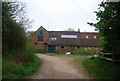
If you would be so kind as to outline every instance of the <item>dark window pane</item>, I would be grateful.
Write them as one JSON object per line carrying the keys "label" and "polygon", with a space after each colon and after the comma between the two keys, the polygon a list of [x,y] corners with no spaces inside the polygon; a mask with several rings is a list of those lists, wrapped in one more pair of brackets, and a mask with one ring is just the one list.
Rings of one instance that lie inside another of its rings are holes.
{"label": "dark window pane", "polygon": [[44,43],[44,45],[47,45],[47,43]]}
{"label": "dark window pane", "polygon": [[64,48],[64,46],[61,46],[61,48]]}
{"label": "dark window pane", "polygon": [[37,45],[37,43],[34,43],[34,45]]}
{"label": "dark window pane", "polygon": [[38,41],[42,42],[43,40],[43,36],[38,36]]}

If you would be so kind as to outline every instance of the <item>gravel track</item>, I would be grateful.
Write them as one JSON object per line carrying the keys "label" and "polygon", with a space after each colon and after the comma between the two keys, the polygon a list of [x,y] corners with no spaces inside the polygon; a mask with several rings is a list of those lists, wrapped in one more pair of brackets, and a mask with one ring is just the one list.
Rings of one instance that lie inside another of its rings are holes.
{"label": "gravel track", "polygon": [[88,76],[84,74],[82,70],[83,70],[81,66],[81,70],[79,67],[79,69],[74,67],[74,63],[73,65],[71,61],[70,63],[71,58],[67,57],[69,58],[50,56],[43,54],[35,54],[42,60],[43,64],[43,65],[40,70],[31,77],[31,79],[89,79],[89,78]]}

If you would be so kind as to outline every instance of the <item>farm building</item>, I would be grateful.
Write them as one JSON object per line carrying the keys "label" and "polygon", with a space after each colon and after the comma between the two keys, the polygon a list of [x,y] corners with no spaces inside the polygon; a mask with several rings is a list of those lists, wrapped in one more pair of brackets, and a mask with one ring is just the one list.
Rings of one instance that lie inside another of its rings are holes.
{"label": "farm building", "polygon": [[39,47],[39,49],[46,51],[49,53],[62,52],[69,52],[72,46],[73,47],[78,47],[76,48],[83,47],[94,47],[98,46],[97,41],[98,43],[98,38],[97,40],[99,33],[97,32],[80,32],[80,30],[76,31],[48,31],[44,28],[41,26],[32,36],[33,43]]}

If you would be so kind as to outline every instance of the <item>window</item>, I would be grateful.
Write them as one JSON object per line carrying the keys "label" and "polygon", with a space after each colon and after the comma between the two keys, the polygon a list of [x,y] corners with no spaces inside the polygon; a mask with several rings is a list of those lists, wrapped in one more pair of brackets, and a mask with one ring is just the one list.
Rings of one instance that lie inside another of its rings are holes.
{"label": "window", "polygon": [[89,36],[86,36],[86,38],[89,38]]}
{"label": "window", "polygon": [[57,40],[56,36],[54,39]]}
{"label": "window", "polygon": [[94,38],[97,38],[95,35]]}
{"label": "window", "polygon": [[38,41],[42,42],[43,40],[43,36],[38,36]]}
{"label": "window", "polygon": [[42,31],[40,31],[40,35],[42,35]]}
{"label": "window", "polygon": [[47,45],[47,43],[44,43],[44,45]]}
{"label": "window", "polygon": [[52,37],[51,40],[57,40],[57,38],[56,37]]}
{"label": "window", "polygon": [[50,38],[53,40],[54,40],[54,37]]}
{"label": "window", "polygon": [[64,47],[65,46],[61,46],[62,50]]}
{"label": "window", "polygon": [[37,45],[37,43],[34,43],[34,45]]}
{"label": "window", "polygon": [[77,35],[61,35],[61,38],[77,38]]}

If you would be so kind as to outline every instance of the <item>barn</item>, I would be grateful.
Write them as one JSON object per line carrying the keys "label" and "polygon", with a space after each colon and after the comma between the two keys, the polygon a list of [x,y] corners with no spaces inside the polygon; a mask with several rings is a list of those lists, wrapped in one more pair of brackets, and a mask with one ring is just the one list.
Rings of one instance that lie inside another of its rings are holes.
{"label": "barn", "polygon": [[76,48],[83,47],[94,47],[98,46],[98,39],[99,33],[97,32],[80,32],[80,30],[76,31],[48,31],[43,27],[41,26],[32,36],[32,40],[34,44],[38,46],[39,48],[40,49],[44,51],[47,51],[48,53],[65,52],[69,52],[72,46],[73,47],[78,47]]}

